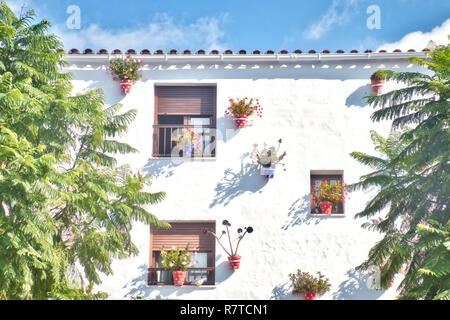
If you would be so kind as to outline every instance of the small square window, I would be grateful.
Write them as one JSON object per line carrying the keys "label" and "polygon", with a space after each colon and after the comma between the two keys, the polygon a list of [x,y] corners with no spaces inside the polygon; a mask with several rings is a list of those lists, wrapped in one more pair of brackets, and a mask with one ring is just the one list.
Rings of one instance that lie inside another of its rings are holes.
{"label": "small square window", "polygon": [[[321,181],[326,181],[330,184],[335,184],[338,182],[343,183],[343,171],[337,170],[318,170],[314,171],[311,171],[310,179],[311,185],[311,190],[314,186],[318,186],[323,182]],[[314,199],[313,195],[311,192],[310,199],[311,214],[322,214],[318,201]],[[339,202],[338,204],[334,205],[332,210],[332,214],[345,214],[345,207],[343,202]]]}

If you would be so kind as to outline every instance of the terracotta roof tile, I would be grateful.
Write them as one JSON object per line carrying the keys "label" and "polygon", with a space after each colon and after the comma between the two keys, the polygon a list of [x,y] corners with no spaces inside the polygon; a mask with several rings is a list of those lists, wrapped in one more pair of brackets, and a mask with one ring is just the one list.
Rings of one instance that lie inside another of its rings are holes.
{"label": "terracotta roof tile", "polygon": [[[229,49],[228,49],[223,52],[223,54],[230,55],[236,54],[243,55],[249,55],[247,54],[258,55],[263,54],[261,50],[254,50],[250,53],[243,49],[240,50],[236,53]],[[73,55],[80,54],[80,50],[73,48],[68,51],[68,55]],[[139,53],[142,55],[152,55],[151,51],[148,49],[144,49]],[[93,50],[87,47],[83,52],[83,54],[96,54]],[[104,49],[101,49],[96,53],[100,55],[109,54],[108,50]],[[186,55],[190,55],[194,54],[191,50],[186,49],[181,52],[181,54]],[[124,53],[129,54],[136,55],[137,51],[134,49],[129,49]],[[166,54],[175,55],[180,54],[176,49],[172,49]],[[203,55],[207,54],[205,50],[201,49],[194,53],[197,55]],[[162,55],[166,53],[162,50],[157,50],[152,54],[157,55]],[[276,54],[274,50],[267,50],[264,54],[268,55],[272,55]],[[111,54],[121,54],[123,53],[120,49],[116,49],[111,52]],[[220,54],[220,51],[216,50],[211,50],[209,54],[212,55],[216,55]],[[290,52],[284,49],[280,50],[278,54],[289,54]],[[303,54],[303,50],[297,49],[291,53],[299,54]],[[328,54],[332,52],[327,49],[321,51],[322,54]],[[316,50],[312,49],[306,52],[312,54],[318,53]],[[399,49],[396,49],[391,52],[396,53],[400,53],[403,51]],[[357,53],[360,51],[353,49],[347,53]],[[335,52],[341,54],[345,53],[345,51],[340,49]],[[380,53],[387,53],[387,50],[382,49],[377,52]],[[364,51],[364,53],[370,53],[375,52],[369,49]],[[413,49],[410,49],[404,52],[417,52]],[[430,51],[428,48],[422,50],[423,52]],[[64,51],[62,48],[60,51]]]}

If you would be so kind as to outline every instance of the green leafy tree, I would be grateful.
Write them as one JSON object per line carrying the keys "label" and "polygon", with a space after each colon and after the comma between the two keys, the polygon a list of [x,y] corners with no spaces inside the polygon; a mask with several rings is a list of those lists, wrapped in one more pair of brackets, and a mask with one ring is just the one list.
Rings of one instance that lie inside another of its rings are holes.
{"label": "green leafy tree", "polygon": [[48,33],[49,23],[46,19],[34,24],[35,12],[30,10],[18,18],[2,0],[0,8],[0,248],[0,299],[93,299],[104,298],[106,294],[93,292],[94,285],[100,283],[100,273],[112,274],[111,264],[114,258],[126,258],[139,252],[131,240],[130,233],[134,220],[158,227],[170,227],[147,211],[147,206],[164,200],[165,192],[150,193],[148,189],[151,184],[151,177],[132,171],[128,165],[118,166],[114,155],[136,152],[134,148],[116,139],[124,134],[136,115],[135,109],[119,114],[121,105],[105,106],[105,98],[102,90],[93,90],[83,94],[72,96],[71,74],[60,71],[65,64],[61,41],[54,35]]}
{"label": "green leafy tree", "polygon": [[[393,134],[385,139],[372,131],[372,137],[381,156],[373,156],[356,152],[350,154],[360,163],[371,166],[375,171],[361,177],[360,181],[348,187],[352,190],[378,188],[377,194],[369,200],[365,209],[356,216],[373,219],[362,226],[380,232],[385,236],[370,251],[367,260],[357,268],[367,269],[374,264],[381,268],[381,288],[387,288],[397,273],[403,272],[405,276],[399,288],[401,298],[430,299],[445,296],[444,291],[448,289],[448,276],[449,268],[439,276],[447,288],[443,291],[432,286],[424,286],[418,291],[417,284],[426,282],[425,275],[421,270],[422,266],[429,265],[432,249],[419,240],[420,225],[433,221],[442,225],[447,225],[450,217],[449,204],[449,147],[450,143],[449,126],[449,94],[450,50],[448,46],[436,48],[427,59],[411,58],[409,60],[427,68],[429,73],[384,71],[385,79],[406,84],[404,88],[392,91],[379,96],[370,95],[368,99],[369,103],[377,109],[372,116],[372,121],[392,120]],[[448,255],[442,256],[448,266]]]}

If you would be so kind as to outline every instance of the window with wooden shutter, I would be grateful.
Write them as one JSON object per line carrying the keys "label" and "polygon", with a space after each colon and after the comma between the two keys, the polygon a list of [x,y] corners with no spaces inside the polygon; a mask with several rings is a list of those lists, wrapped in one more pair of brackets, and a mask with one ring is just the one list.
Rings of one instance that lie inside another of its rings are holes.
{"label": "window with wooden shutter", "polygon": [[155,115],[153,156],[158,157],[215,157],[215,149],[216,109],[217,91],[216,86],[155,86]]}
{"label": "window with wooden shutter", "polygon": [[[341,171],[332,170],[328,171],[324,170],[322,171],[312,171],[310,180],[311,184],[311,190],[315,186],[320,185],[322,181],[326,181],[330,184],[336,183],[339,181],[343,184],[343,172]],[[311,207],[311,214],[319,214],[321,213],[319,204],[313,197],[311,193],[310,197]],[[341,202],[333,207],[332,214],[345,214],[345,208],[344,203]]]}
{"label": "window with wooden shutter", "polygon": [[151,228],[150,233],[150,255],[148,283],[151,285],[169,285],[172,283],[171,272],[164,270],[161,265],[160,255],[161,249],[168,250],[176,248],[185,248],[189,243],[189,249],[193,254],[193,262],[188,271],[186,283],[188,285],[196,280],[205,279],[204,285],[215,285],[215,238],[208,233],[208,231],[215,232],[216,223],[211,221],[203,222],[169,222],[172,228],[168,229],[159,229]]}

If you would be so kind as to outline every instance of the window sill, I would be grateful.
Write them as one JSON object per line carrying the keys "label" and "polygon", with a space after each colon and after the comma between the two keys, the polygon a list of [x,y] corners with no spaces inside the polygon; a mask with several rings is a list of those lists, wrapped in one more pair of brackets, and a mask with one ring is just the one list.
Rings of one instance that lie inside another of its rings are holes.
{"label": "window sill", "polygon": [[204,285],[200,286],[190,285],[177,286],[173,285],[147,285],[148,288],[159,288],[178,289],[194,289],[205,290],[214,289],[217,287],[214,285]]}
{"label": "window sill", "polygon": [[339,213],[325,214],[321,214],[311,213],[310,215],[313,217],[319,217],[323,218],[330,217],[346,217],[346,214],[344,213]]}

